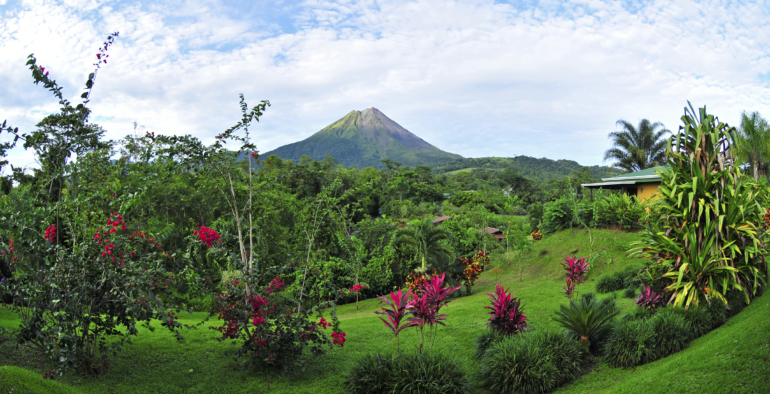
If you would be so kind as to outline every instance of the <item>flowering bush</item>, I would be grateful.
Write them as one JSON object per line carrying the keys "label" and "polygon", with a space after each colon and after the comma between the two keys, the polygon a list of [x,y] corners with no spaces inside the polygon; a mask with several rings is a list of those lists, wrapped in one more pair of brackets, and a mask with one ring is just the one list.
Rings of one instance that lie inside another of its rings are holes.
{"label": "flowering bush", "polygon": [[461,274],[454,274],[453,276],[456,281],[462,281],[466,288],[467,295],[471,295],[471,288],[475,285],[475,281],[479,278],[484,269],[484,267],[489,260],[488,254],[483,251],[479,251],[474,255],[472,260],[467,258],[459,258],[460,262],[465,265],[465,267]]}
{"label": "flowering bush", "polygon": [[484,308],[490,309],[489,314],[491,315],[488,325],[490,329],[504,334],[509,335],[525,331],[527,326],[526,318],[520,305],[520,300],[517,299],[498,284],[495,289],[495,293],[488,293],[492,300],[492,304]]}
{"label": "flowering bush", "polygon": [[208,228],[204,226],[200,226],[198,230],[194,231],[194,235],[198,235],[200,241],[206,245],[206,247],[212,247],[214,241],[218,241],[218,243],[221,243],[221,236],[217,234],[215,230]]}
{"label": "flowering bush", "polygon": [[363,289],[367,288],[367,285],[363,284],[365,285],[355,284],[350,290],[349,288],[349,292],[351,292],[355,293],[356,297],[356,308],[358,311],[359,294]]}
{"label": "flowering bush", "polygon": [[62,217],[61,221],[67,230],[67,237],[61,242],[54,244],[56,228],[50,225],[45,228],[45,237],[25,230],[37,227],[43,234],[46,218],[39,215],[45,211],[24,209],[27,202],[15,194],[11,199],[12,210],[2,215],[3,222],[9,224],[0,230],[0,239],[13,239],[12,244],[7,245],[14,257],[11,264],[12,276],[0,289],[4,299],[10,300],[9,306],[17,313],[21,322],[17,337],[19,343],[31,345],[47,353],[58,365],[55,371],[58,375],[72,368],[94,375],[108,366],[109,355],[120,350],[132,335],[138,335],[137,324],[155,319],[160,320],[163,326],[174,331],[180,327],[175,312],[168,309],[164,301],[180,291],[174,274],[166,271],[163,264],[173,258],[162,250],[158,241],[139,232],[133,234],[129,232],[121,215],[113,212],[99,228],[91,229],[76,217]]}
{"label": "flowering bush", "polygon": [[[306,349],[314,356],[320,356],[337,344],[343,347],[346,340],[344,332],[340,331],[336,315],[332,313],[332,324],[319,314],[313,317],[312,310],[306,310],[298,314],[292,305],[285,303],[279,292],[286,287],[278,275],[260,292],[247,292],[245,282],[235,281],[216,299],[215,309],[219,319],[223,320],[223,325],[218,327],[210,327],[222,333],[218,340],[240,340],[240,345],[234,359],[247,358],[246,365],[266,366],[284,372],[297,368],[305,362],[304,353]],[[331,341],[325,331],[332,326]],[[251,285],[252,290],[258,288]]]}

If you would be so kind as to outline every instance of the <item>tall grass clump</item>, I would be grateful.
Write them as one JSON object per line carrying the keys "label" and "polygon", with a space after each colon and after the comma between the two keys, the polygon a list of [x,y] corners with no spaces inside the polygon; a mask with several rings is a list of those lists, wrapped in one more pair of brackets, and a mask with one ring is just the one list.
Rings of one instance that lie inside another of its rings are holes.
{"label": "tall grass clump", "polygon": [[483,386],[493,394],[514,393],[546,393],[579,377],[586,370],[587,356],[582,346],[569,335],[560,331],[538,331],[509,337],[493,345],[486,353],[479,367],[479,376]]}
{"label": "tall grass clump", "polygon": [[431,352],[411,353],[398,355],[377,353],[366,354],[357,362],[345,378],[344,385],[345,391],[352,394],[365,393],[369,394],[402,393],[443,394],[465,394],[470,393],[470,383],[460,364],[453,358],[447,354]]}

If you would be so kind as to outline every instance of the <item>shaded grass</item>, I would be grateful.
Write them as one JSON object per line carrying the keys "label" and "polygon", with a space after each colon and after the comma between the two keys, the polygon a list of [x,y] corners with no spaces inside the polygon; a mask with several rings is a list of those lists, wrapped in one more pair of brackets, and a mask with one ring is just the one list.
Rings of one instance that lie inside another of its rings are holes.
{"label": "shaded grass", "polygon": [[[361,356],[375,352],[388,353],[394,350],[392,335],[372,313],[379,308],[377,299],[361,301],[359,311],[354,303],[338,307],[342,329],[348,334],[345,349],[337,348],[315,362],[305,371],[288,376],[253,370],[243,370],[231,359],[237,345],[213,340],[219,333],[203,328],[184,332],[186,340],[178,342],[160,327],[153,333],[141,328],[140,333],[103,375],[96,377],[71,374],[59,380],[85,393],[283,393],[341,393],[345,374]],[[488,294],[498,282],[520,298],[532,329],[560,328],[552,319],[559,305],[567,302],[561,291],[563,285],[561,262],[566,255],[595,256],[587,282],[580,286],[579,292],[595,291],[595,280],[600,276],[640,264],[640,260],[626,257],[626,251],[631,242],[639,238],[637,234],[610,230],[564,230],[535,243],[532,247],[521,252],[496,255],[473,289],[473,295],[451,298],[450,304],[441,311],[448,314],[447,327],[439,327],[436,349],[454,355],[472,378],[477,373],[478,363],[474,358],[475,338],[486,331]],[[616,376],[627,377],[630,371],[600,366],[596,371],[563,388],[562,392],[592,392],[595,388],[611,392],[623,382],[614,382]],[[40,355],[28,350],[15,350],[8,344],[0,345],[0,365],[24,366],[41,380],[47,363]],[[732,319],[727,325],[696,341],[682,353],[638,368],[648,370],[651,379],[658,380],[658,373],[671,373],[674,364],[660,370],[649,370],[700,345],[711,346],[705,339],[731,327]],[[413,351],[419,344],[419,330],[411,329],[401,333],[401,351]],[[12,328],[19,322],[8,310],[0,309],[0,325]],[[192,315],[179,315],[181,324],[194,324],[203,320],[207,314],[199,313]],[[633,300],[617,298],[620,310],[633,307]],[[730,383],[715,377],[715,372],[710,372],[704,382]],[[708,357],[700,357],[701,369],[710,366]],[[473,381],[472,393],[486,392]],[[651,392],[669,392],[664,384]],[[753,305],[735,319],[745,318]],[[768,311],[764,309],[764,323],[768,322]],[[743,339],[743,333],[729,334]],[[712,360],[713,365],[721,365],[722,361]],[[208,325],[219,326],[219,322],[213,321]]]}

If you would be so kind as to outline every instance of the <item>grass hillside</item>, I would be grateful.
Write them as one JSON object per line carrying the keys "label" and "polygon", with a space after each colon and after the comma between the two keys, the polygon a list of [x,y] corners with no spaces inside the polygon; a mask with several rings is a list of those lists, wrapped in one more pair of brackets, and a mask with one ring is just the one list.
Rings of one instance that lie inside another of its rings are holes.
{"label": "grass hillside", "polygon": [[[390,332],[373,313],[379,307],[376,298],[360,302],[359,310],[352,304],[340,306],[339,313],[348,341],[344,349],[337,348],[298,374],[287,376],[240,370],[227,352],[234,350],[235,345],[212,340],[219,333],[202,328],[185,333],[186,339],[180,342],[161,330],[151,333],[144,330],[106,372],[100,377],[69,375],[59,381],[84,393],[340,393],[345,372],[365,353],[394,350]],[[473,295],[453,298],[443,312],[448,314],[447,327],[441,327],[434,350],[449,352],[458,358],[472,378],[478,365],[473,358],[474,339],[485,330],[487,294],[498,283],[508,288],[521,299],[532,330],[559,325],[551,319],[558,306],[566,302],[561,290],[563,285],[561,261],[568,253],[579,256],[596,255],[586,283],[580,286],[580,292],[593,291],[597,277],[633,265],[641,265],[642,261],[626,257],[626,249],[639,235],[607,230],[565,230],[544,239],[522,253],[496,256],[473,290]],[[675,392],[716,392],[751,393],[765,390],[770,371],[770,299],[763,296],[722,327],[693,342],[685,351],[638,368],[625,370],[599,364],[593,372],[562,388],[560,393]],[[46,367],[40,356],[28,350],[17,350],[7,343],[0,346],[0,365],[11,365],[25,368],[0,368],[0,390],[13,384],[17,391],[74,393],[68,386],[34,386],[48,383],[41,376]],[[409,351],[419,343],[419,331],[411,329],[402,334],[400,349]],[[0,324],[9,329],[19,323],[10,312],[4,309],[0,313]],[[198,323],[205,318],[205,313],[178,317],[186,324]],[[632,300],[618,297],[618,306],[625,309],[634,307]],[[485,392],[477,387],[474,379],[475,392]],[[208,325],[220,325],[215,320]]]}

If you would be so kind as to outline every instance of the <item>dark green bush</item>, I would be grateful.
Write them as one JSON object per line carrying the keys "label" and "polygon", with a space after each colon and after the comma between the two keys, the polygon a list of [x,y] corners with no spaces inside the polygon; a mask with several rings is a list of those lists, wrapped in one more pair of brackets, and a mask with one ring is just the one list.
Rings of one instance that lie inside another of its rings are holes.
{"label": "dark green bush", "polygon": [[723,302],[715,301],[710,303],[707,307],[705,302],[702,302],[700,307],[705,307],[709,315],[712,322],[712,329],[717,328],[725,323],[728,317],[727,312],[727,306]]}
{"label": "dark green bush", "polygon": [[[704,317],[703,312],[688,311],[678,308],[662,308],[656,312],[640,308],[635,311],[624,316],[614,328],[604,348],[606,361],[618,367],[632,367],[654,361],[680,351],[695,337],[696,333],[694,326],[685,316],[689,315],[699,319]],[[703,331],[703,326],[698,326],[698,332]]]}
{"label": "dark green bush", "polygon": [[506,335],[497,331],[487,330],[475,339],[476,345],[475,358],[479,359],[483,358],[487,350],[490,348],[496,343],[501,341],[507,337]]}
{"label": "dark green bush", "polygon": [[640,292],[638,288],[636,287],[629,287],[625,289],[623,293],[623,297],[626,298],[632,299],[638,297]]}
{"label": "dark green bush", "polygon": [[729,318],[741,312],[748,304],[746,298],[745,293],[738,291],[731,291],[726,295],[727,303],[726,317]]}
{"label": "dark green bush", "polygon": [[643,364],[646,354],[654,347],[654,337],[656,334],[652,325],[649,320],[642,318],[624,318],[619,321],[613,329],[609,339],[605,345],[604,354],[606,361],[611,364],[618,367],[631,367]]}
{"label": "dark green bush", "polygon": [[479,373],[483,386],[493,393],[534,393],[546,393],[563,384],[570,382],[586,371],[586,353],[582,350],[582,346],[569,335],[563,332],[553,331],[536,331],[507,338],[493,345],[487,352],[479,367]]}
{"label": "dark green bush", "polygon": [[427,352],[422,354],[412,353],[397,356],[390,354],[370,353],[360,358],[348,374],[344,382],[344,387],[347,392],[352,393],[383,394],[388,393],[453,394],[470,393],[470,386],[467,377],[460,364],[451,357],[442,353]]}
{"label": "dark green bush", "polygon": [[671,313],[675,313],[681,315],[691,326],[691,339],[697,339],[712,330],[713,326],[713,322],[709,313],[706,307],[702,306],[700,307],[691,307],[690,309],[686,309],[678,307],[667,307],[666,310],[670,310]]}
{"label": "dark green bush", "polygon": [[682,316],[670,310],[672,308],[663,308],[658,312],[649,320],[655,334],[652,348],[647,351],[644,363],[651,362],[668,356],[684,349],[693,338],[692,325]]}
{"label": "dark green bush", "polygon": [[625,289],[631,286],[639,287],[641,283],[637,276],[639,269],[635,267],[631,267],[611,274],[602,275],[597,281],[597,293],[607,293]]}

